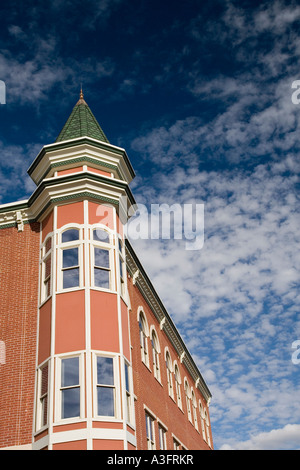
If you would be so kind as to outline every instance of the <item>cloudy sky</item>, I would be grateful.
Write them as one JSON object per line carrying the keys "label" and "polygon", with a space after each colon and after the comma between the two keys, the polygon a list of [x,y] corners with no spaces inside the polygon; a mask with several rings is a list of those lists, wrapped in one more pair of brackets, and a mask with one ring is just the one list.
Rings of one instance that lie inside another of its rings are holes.
{"label": "cloudy sky", "polygon": [[51,1],[12,0],[0,2],[0,79],[6,83],[6,105],[0,105],[0,203],[27,198],[35,188],[26,170],[43,145],[54,142],[77,100],[81,83],[88,103],[111,143],[125,148],[137,174],[132,186],[136,201],[151,210],[151,204],[204,205],[204,243],[202,250],[187,250],[184,239],[132,240],[132,244],[194,357],[213,395],[210,409],[215,449],[300,449],[300,350],[300,341],[299,249],[300,229],[299,206],[300,105],[293,99],[293,82],[300,79],[300,5],[295,1],[260,1],[140,0],[55,0]]}

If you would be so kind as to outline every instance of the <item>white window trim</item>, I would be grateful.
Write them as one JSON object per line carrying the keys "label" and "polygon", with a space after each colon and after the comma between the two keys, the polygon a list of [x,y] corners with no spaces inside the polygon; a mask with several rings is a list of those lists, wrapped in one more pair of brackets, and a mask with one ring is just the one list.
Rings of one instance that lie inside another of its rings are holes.
{"label": "white window trim", "polygon": [[[105,225],[98,224],[94,224],[90,226],[89,234],[90,252],[90,257],[91,263],[90,270],[91,288],[101,291],[110,292],[116,292],[116,288],[115,263],[114,264],[115,254],[114,256],[115,249],[113,240],[114,236],[114,232]],[[94,274],[95,262],[94,249],[95,247],[109,251],[109,288],[100,287],[95,285],[95,279]],[[103,230],[108,233],[109,237],[109,242],[106,242],[98,240],[94,240],[93,233],[95,229]]]}
{"label": "white window trim", "polygon": [[185,376],[184,383],[184,390],[185,394],[187,411],[188,419],[189,420],[191,424],[193,424],[192,417],[191,397],[191,388]]}
{"label": "white window trim", "polygon": [[[53,263],[54,241],[53,232],[46,235],[46,237],[40,248],[40,288],[39,292],[40,292],[39,304],[40,306],[48,300],[52,296],[53,284]],[[47,297],[45,286],[45,262],[48,257],[52,258],[51,259],[50,283],[50,293]],[[51,248],[46,253],[46,245],[49,239],[51,239]]]}
{"label": "white window trim", "polygon": [[[67,224],[60,228],[58,232],[58,243],[57,247],[58,251],[57,264],[57,290],[59,293],[72,291],[80,289],[84,287],[83,279],[84,279],[83,253],[84,251],[83,226],[84,225],[74,224]],[[75,248],[78,247],[78,256],[79,278],[79,286],[68,288],[63,288],[63,250],[68,249]],[[77,240],[62,243],[62,234],[68,230],[72,229],[77,229],[79,232],[79,239]]]}
{"label": "white window trim", "polygon": [[[56,390],[55,397],[56,395],[55,406],[55,424],[62,423],[66,424],[76,422],[85,418],[85,396],[84,392],[85,388],[84,385],[85,381],[84,370],[84,352],[75,352],[71,354],[64,354],[56,357],[56,368],[55,366],[56,374],[56,381],[55,379],[56,386]],[[62,405],[61,398],[61,363],[63,359],[73,358],[74,357],[79,357],[79,376],[80,398],[80,416],[69,418],[61,418],[61,406]]]}
{"label": "white window trim", "polygon": [[[166,436],[168,431],[168,429],[161,420],[157,418],[158,428],[159,444],[160,450],[168,450],[167,449],[167,440]],[[160,430],[163,430],[163,445],[164,445],[163,449],[161,449],[161,442],[160,444],[161,439]]]}
{"label": "white window trim", "polygon": [[145,313],[143,309],[139,307],[138,310],[138,323],[140,323],[140,319],[143,326],[142,333],[144,336],[144,340],[145,346],[144,348],[141,344],[141,337],[140,339],[141,332],[140,325],[139,328],[139,341],[141,353],[141,359],[142,361],[147,367],[150,371],[149,352],[149,340],[148,342],[149,334],[149,329],[147,319]]}
{"label": "white window trim", "polygon": [[[146,428],[147,450],[156,450],[156,445],[155,426],[156,416],[144,405],[145,422]],[[148,422],[147,418],[149,418],[150,419],[152,435],[152,440],[149,439],[148,434]]]}
{"label": "white window trim", "polygon": [[[50,360],[48,359],[42,363],[37,369],[37,379],[36,402],[36,406],[35,427],[35,432],[40,432],[47,428],[49,424],[49,402],[50,370]],[[47,419],[45,425],[41,425],[42,415],[43,411],[43,407],[41,403],[41,398],[42,398],[41,394],[42,376],[42,370],[48,365],[48,372],[47,397]]]}
{"label": "white window trim", "polygon": [[[152,354],[152,363],[154,376],[157,381],[162,385],[161,382],[161,369],[160,358],[161,350],[159,341],[157,333],[154,326],[152,325],[151,324],[150,331],[150,339]],[[155,336],[155,340],[156,348],[153,348],[152,342],[153,336],[154,334]],[[153,349],[155,349],[157,363],[156,363]]]}
{"label": "white window trim", "polygon": [[[174,398],[174,393],[173,374],[173,369],[171,355],[167,346],[165,349],[165,364],[167,375],[168,392],[170,397],[175,401]],[[168,361],[167,359],[168,357]],[[168,366],[169,364],[169,368]]]}
{"label": "white window trim", "polygon": [[[182,385],[180,370],[178,366],[176,359],[173,364],[174,376],[175,385],[176,395],[177,404],[180,410],[183,411],[182,404],[182,396],[181,383]],[[176,374],[176,373],[176,368],[178,372],[178,374]]]}
{"label": "white window trim", "polygon": [[[93,398],[93,415],[96,420],[101,421],[115,421],[121,419],[121,413],[120,390],[120,378],[119,363],[118,356],[110,353],[102,352],[92,352],[93,374],[93,391],[94,389]],[[114,416],[98,415],[98,409],[97,378],[97,357],[104,357],[113,359],[114,385],[114,398],[115,414]]]}

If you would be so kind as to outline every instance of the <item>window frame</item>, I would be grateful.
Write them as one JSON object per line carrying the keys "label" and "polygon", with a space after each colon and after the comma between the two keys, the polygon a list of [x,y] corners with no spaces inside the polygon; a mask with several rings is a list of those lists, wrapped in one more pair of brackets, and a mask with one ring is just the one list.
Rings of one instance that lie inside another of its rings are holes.
{"label": "window frame", "polygon": [[162,450],[167,450],[167,429],[158,419],[158,435],[159,449]]}
{"label": "window frame", "polygon": [[160,346],[157,333],[156,332],[154,326],[151,330],[150,337],[152,353],[152,360],[154,377],[161,383],[161,378],[160,359],[159,357],[160,353]]}
{"label": "window frame", "polygon": [[148,410],[145,410],[146,431],[147,445],[147,449],[150,450],[155,450],[156,448],[155,435],[155,428],[154,424],[156,419]]}
{"label": "window frame", "polygon": [[[92,357],[93,371],[93,391],[94,389],[93,398],[93,415],[96,420],[103,421],[114,421],[120,419],[120,400],[119,393],[120,395],[119,372],[119,366],[118,357],[112,354],[98,352],[94,352]],[[98,414],[98,388],[102,386],[108,388],[113,388],[114,404],[114,416],[110,415],[102,415]],[[113,376],[114,384],[112,385],[98,383],[98,378],[97,361],[98,357],[108,358],[112,359],[113,369]]]}
{"label": "window frame", "polygon": [[[61,228],[58,234],[58,253],[59,251],[58,260],[58,291],[61,292],[71,291],[79,289],[83,287],[83,275],[84,271],[83,260],[83,247],[84,243],[83,236],[83,228],[77,224],[67,224]],[[69,250],[77,247],[78,251],[78,264],[71,267],[63,267],[63,261],[64,251]],[[64,289],[64,272],[74,270],[78,269],[78,286],[66,287]],[[74,229],[78,231],[78,240],[74,240],[63,242],[62,239],[63,233]]]}
{"label": "window frame", "polygon": [[[50,366],[50,360],[48,359],[37,368],[37,384],[36,405],[35,428],[35,432],[39,432],[44,429],[48,428],[49,412],[49,388]],[[47,389],[43,394],[43,371],[46,367],[48,368],[47,383]],[[47,403],[46,418],[46,423],[43,419],[45,416],[45,402]]]}
{"label": "window frame", "polygon": [[185,378],[184,382],[184,386],[186,401],[187,413],[188,419],[193,425],[192,417],[191,398],[191,389],[188,382],[186,378]]}
{"label": "window frame", "polygon": [[167,376],[168,392],[170,397],[174,400],[174,392],[173,379],[172,375],[173,375],[171,356],[169,351],[167,348],[165,351],[165,360]]}
{"label": "window frame", "polygon": [[[115,291],[116,289],[114,263],[114,256],[113,233],[107,227],[99,224],[96,224],[90,227],[90,260],[91,264],[90,268],[91,288],[98,290],[109,292]],[[108,268],[95,265],[95,248],[101,249],[107,251],[108,251],[109,266]],[[109,287],[97,286],[95,280],[95,269],[103,270],[109,273]],[[98,231],[96,230],[100,230],[107,233],[108,237],[108,241],[94,240],[94,231]]]}
{"label": "window frame", "polygon": [[181,383],[181,378],[179,368],[175,360],[174,362],[173,368],[174,370],[174,378],[175,382],[176,398],[178,407],[182,410],[182,402]]}
{"label": "window frame", "polygon": [[[48,300],[52,296],[53,262],[53,255],[54,249],[53,244],[54,242],[53,231],[46,236],[44,241],[41,246],[40,251],[41,255],[40,262],[40,299],[39,303],[40,305]],[[50,272],[46,277],[46,263],[50,258]],[[51,246],[47,251],[47,244],[51,239]],[[49,281],[49,287],[50,291],[47,295],[47,289],[46,285]]]}
{"label": "window frame", "polygon": [[[55,404],[55,422],[60,422],[67,423],[71,422],[78,421],[84,418],[85,403],[84,388],[84,358],[83,353],[75,353],[71,354],[66,354],[56,357],[56,395],[58,398]],[[79,416],[75,416],[63,418],[62,415],[62,389],[65,390],[68,388],[75,388],[79,386],[79,400],[80,398],[79,409],[80,409]],[[69,387],[61,387],[62,371],[62,361],[66,359],[70,359],[72,358],[78,358],[78,365],[79,369],[78,371],[79,381],[79,385],[73,385]]]}
{"label": "window frame", "polygon": [[139,334],[140,341],[141,359],[144,364],[149,368],[149,351],[148,338],[149,334],[148,331],[148,325],[144,311],[140,308],[138,311]]}

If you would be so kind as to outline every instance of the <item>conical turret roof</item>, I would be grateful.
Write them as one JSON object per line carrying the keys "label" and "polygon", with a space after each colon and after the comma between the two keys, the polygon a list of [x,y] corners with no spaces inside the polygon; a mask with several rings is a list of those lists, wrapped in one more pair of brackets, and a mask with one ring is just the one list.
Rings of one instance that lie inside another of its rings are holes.
{"label": "conical turret roof", "polygon": [[60,133],[57,138],[55,142],[59,142],[85,136],[90,137],[103,142],[109,143],[107,138],[88,105],[84,99],[82,89],[80,93],[80,98],[74,107],[69,117]]}

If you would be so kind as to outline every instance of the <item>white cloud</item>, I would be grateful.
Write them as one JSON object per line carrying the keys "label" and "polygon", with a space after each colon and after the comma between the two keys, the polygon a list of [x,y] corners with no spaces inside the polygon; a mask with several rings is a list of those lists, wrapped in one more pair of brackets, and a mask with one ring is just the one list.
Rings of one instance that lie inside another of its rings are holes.
{"label": "white cloud", "polygon": [[263,432],[251,437],[252,438],[248,440],[243,442],[237,442],[230,444],[223,444],[220,448],[220,450],[284,450],[295,449],[300,450],[300,425],[296,424],[289,424],[280,429],[274,429],[268,432]]}

